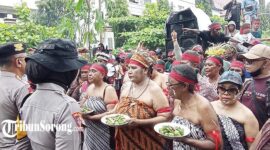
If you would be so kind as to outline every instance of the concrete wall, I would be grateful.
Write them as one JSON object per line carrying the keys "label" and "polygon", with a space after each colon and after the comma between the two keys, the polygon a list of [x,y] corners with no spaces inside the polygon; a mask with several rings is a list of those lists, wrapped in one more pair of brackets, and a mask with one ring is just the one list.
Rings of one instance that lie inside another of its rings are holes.
{"label": "concrete wall", "polygon": [[169,0],[169,4],[170,6],[173,10],[174,11],[179,11],[186,8],[191,7],[195,7],[195,0]]}
{"label": "concrete wall", "polygon": [[[22,1],[23,0],[0,0],[0,13],[5,16],[4,17],[0,17],[0,23],[15,23],[16,21],[15,12],[14,8],[16,7],[14,6],[21,5]],[[28,1],[24,1],[26,2],[28,7],[33,10],[33,9],[37,9],[36,4],[35,6],[35,1],[38,1],[36,0],[26,0]]]}

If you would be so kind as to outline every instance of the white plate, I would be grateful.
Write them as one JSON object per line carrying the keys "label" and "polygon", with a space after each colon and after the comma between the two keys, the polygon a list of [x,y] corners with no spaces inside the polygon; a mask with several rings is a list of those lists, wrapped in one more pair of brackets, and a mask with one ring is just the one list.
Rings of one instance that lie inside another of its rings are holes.
{"label": "white plate", "polygon": [[93,110],[92,110],[85,112],[81,112],[82,114],[87,115],[93,115],[95,111]]}
{"label": "white plate", "polygon": [[[190,132],[189,128],[186,127],[186,126],[179,124],[169,122],[165,122],[163,123],[159,123],[154,126],[154,130],[159,134],[168,139],[174,139],[181,138],[187,136]],[[164,127],[164,126],[179,127],[183,129],[184,129],[184,135],[182,136],[174,136],[174,137],[163,135],[165,134],[162,134],[159,132],[160,128]]]}
{"label": "white plate", "polygon": [[104,116],[101,118],[101,121],[102,123],[112,127],[116,127],[121,126],[128,124],[128,122],[127,120],[126,123],[119,125],[113,125],[107,124],[107,118],[114,117],[118,115],[120,115],[124,117],[126,121],[127,119],[128,120],[131,118],[129,116],[122,114],[112,114]]}

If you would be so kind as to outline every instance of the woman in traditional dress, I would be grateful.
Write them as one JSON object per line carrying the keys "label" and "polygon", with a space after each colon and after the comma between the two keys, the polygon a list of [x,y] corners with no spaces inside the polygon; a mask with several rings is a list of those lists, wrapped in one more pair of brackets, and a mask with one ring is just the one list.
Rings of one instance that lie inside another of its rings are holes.
{"label": "woman in traditional dress", "polygon": [[116,113],[126,114],[131,117],[127,126],[116,128],[116,150],[153,150],[170,149],[170,147],[165,144],[166,140],[160,137],[153,129],[153,125],[162,122],[167,121],[170,115],[170,109],[168,101],[166,97],[163,93],[161,88],[153,81],[148,77],[151,73],[151,69],[150,58],[147,53],[143,52],[136,52],[131,58],[129,63],[128,76],[130,80],[125,83],[122,87],[121,96],[120,95],[121,100],[116,107]]}
{"label": "woman in traditional dress", "polygon": [[205,91],[203,95],[204,96],[210,101],[213,101],[218,100],[218,95],[216,90],[217,88],[217,83],[220,76],[223,72],[223,60],[219,57],[209,57],[206,61],[204,65],[205,76],[207,77],[208,81],[209,84],[206,85],[208,86],[203,89],[209,89]]}
{"label": "woman in traditional dress", "polygon": [[86,123],[85,135],[84,150],[107,150],[114,149],[114,141],[113,136],[114,134],[112,129],[108,126],[101,123],[100,118],[108,114],[108,111],[112,110],[117,102],[118,102],[118,98],[115,89],[111,86],[104,82],[104,78],[106,77],[107,73],[107,69],[105,65],[101,64],[93,64],[90,69],[89,76],[89,80],[92,84],[87,88],[87,94],[88,98],[84,101],[83,101],[81,105],[90,109],[90,110],[94,110],[95,114],[93,115],[83,115]]}
{"label": "woman in traditional dress", "polygon": [[241,76],[237,73],[233,71],[227,71],[222,74],[219,80],[218,85],[219,100],[212,102],[212,104],[218,116],[221,127],[223,142],[223,150],[247,150],[254,140],[256,136],[259,131],[259,125],[257,120],[253,113],[245,106],[238,101],[236,97],[241,89],[242,85],[242,81]]}
{"label": "woman in traditional dress", "polygon": [[183,125],[189,128],[191,132],[187,137],[178,140],[174,140],[173,145],[173,150],[185,150],[208,149],[219,149],[221,146],[221,138],[219,125],[217,117],[215,112],[209,101],[200,95],[194,92],[195,87],[198,82],[196,73],[192,67],[186,64],[181,64],[173,67],[169,75],[168,86],[170,95],[175,98],[173,114],[174,118],[171,122]]}

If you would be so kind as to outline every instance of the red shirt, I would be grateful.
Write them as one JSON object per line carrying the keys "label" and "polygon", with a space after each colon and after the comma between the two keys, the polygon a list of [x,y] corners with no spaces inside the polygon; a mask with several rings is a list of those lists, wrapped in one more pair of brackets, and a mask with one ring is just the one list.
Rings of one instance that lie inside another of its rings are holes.
{"label": "red shirt", "polygon": [[267,78],[258,79],[254,79],[254,83],[255,87],[256,98],[255,102],[257,103],[257,107],[261,110],[259,112],[256,107],[256,106],[252,100],[253,100],[252,95],[252,91],[251,84],[250,83],[247,89],[244,93],[241,99],[241,102],[253,112],[259,122],[260,130],[261,128],[267,120],[268,117],[267,112],[266,102],[267,94],[267,87],[266,82],[270,77],[265,77]]}

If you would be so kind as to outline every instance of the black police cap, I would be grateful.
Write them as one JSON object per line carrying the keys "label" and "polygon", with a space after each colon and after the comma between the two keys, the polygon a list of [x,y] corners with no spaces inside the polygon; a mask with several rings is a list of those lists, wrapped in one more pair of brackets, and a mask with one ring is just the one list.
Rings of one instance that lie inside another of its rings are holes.
{"label": "black police cap", "polygon": [[11,43],[7,43],[0,46],[0,58],[4,58],[17,54],[21,53],[25,53],[26,51],[26,45],[22,43],[16,42],[9,42]]}

